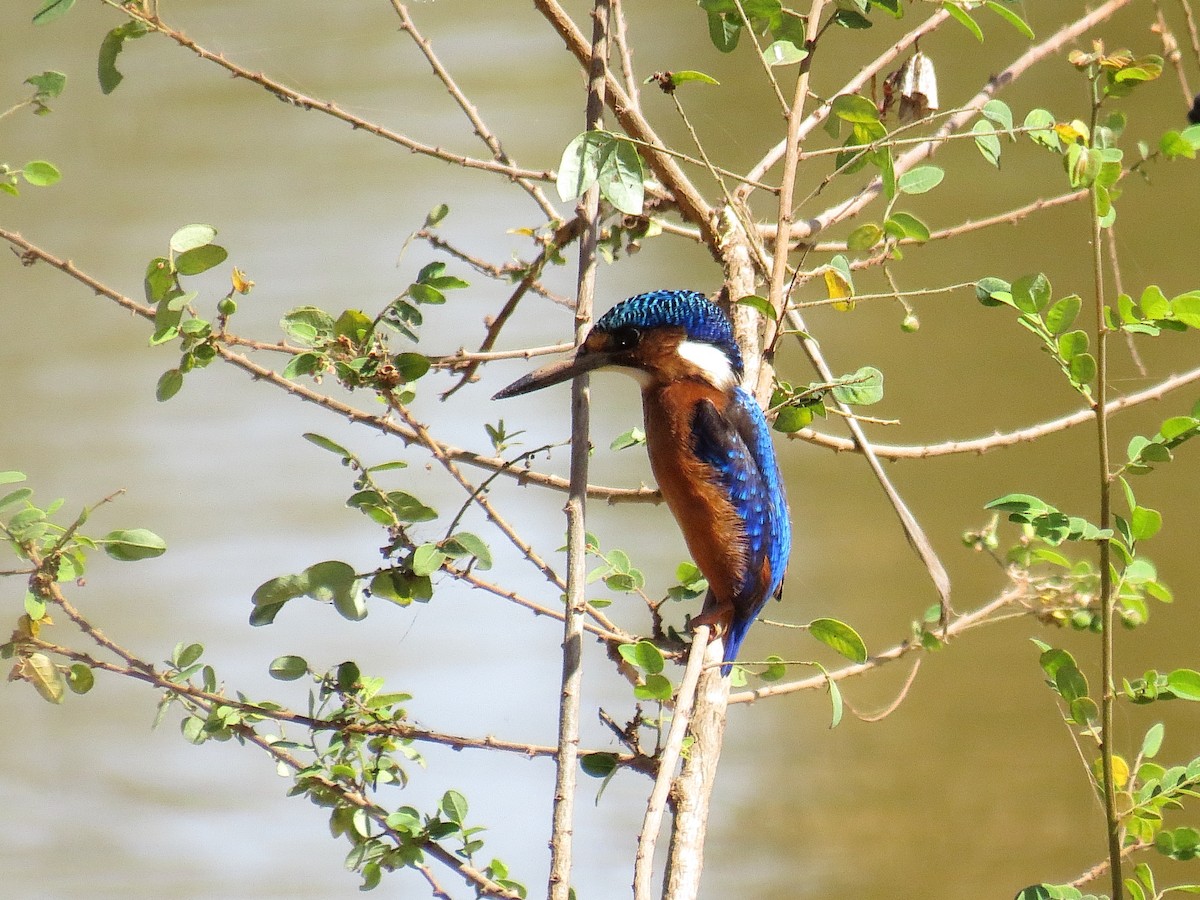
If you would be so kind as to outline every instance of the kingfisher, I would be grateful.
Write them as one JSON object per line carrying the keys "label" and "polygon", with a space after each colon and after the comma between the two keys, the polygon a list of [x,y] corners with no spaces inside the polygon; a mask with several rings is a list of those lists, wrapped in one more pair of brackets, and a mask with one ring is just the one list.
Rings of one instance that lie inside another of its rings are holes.
{"label": "kingfisher", "polygon": [[743,361],[727,314],[698,291],[657,290],[625,299],[601,317],[573,357],[534,370],[498,392],[493,399],[502,399],[538,390],[595,370],[612,370],[632,376],[641,388],[647,449],[652,471],[693,558],[710,587],[702,610],[692,625],[708,624],[725,641],[722,674],[727,676],[750,627],[769,598],[780,598],[791,545],[791,526],[785,493],[763,409],[741,385]]}

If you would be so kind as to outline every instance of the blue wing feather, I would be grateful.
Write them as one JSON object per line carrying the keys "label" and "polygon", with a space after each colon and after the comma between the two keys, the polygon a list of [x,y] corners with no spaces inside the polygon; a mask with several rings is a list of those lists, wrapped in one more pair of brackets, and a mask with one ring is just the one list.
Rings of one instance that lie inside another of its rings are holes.
{"label": "blue wing feather", "polygon": [[[729,498],[741,523],[747,553],[746,568],[740,575],[738,593],[733,599],[734,610],[733,621],[725,645],[725,661],[732,663],[751,625],[769,597],[780,595],[791,543],[791,527],[784,493],[767,422],[757,402],[740,387],[734,390],[722,411],[707,399],[698,403],[692,419],[692,445],[697,457],[709,467],[715,480]],[[762,578],[765,561],[768,565],[767,579]]]}

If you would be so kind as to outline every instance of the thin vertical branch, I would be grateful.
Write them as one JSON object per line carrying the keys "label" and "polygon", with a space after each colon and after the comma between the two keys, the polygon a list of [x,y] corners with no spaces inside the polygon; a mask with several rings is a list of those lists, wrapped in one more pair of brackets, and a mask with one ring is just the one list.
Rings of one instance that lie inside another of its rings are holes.
{"label": "thin vertical branch", "polygon": [[1193,53],[1196,59],[1197,65],[1200,65],[1200,31],[1197,27],[1196,21],[1193,15],[1191,7],[1191,0],[1179,0],[1179,4],[1184,17]]}
{"label": "thin vertical branch", "polygon": [[[1102,629],[1101,660],[1102,701],[1101,706],[1101,755],[1104,805],[1113,900],[1123,897],[1121,825],[1116,803],[1113,763],[1115,685],[1114,680],[1114,602],[1111,572],[1111,546],[1108,538],[1101,538],[1098,543]],[[1108,358],[1103,267],[1102,230],[1095,197],[1097,185],[1091,186],[1092,202],[1089,207],[1093,266],[1097,375],[1094,409],[1097,428],[1099,479],[1099,529],[1104,530],[1111,526],[1111,479],[1109,452],[1107,393]],[[1092,79],[1091,135],[1096,133],[1101,101],[1097,79]]]}
{"label": "thin vertical branch", "polygon": [[[786,114],[787,130],[777,211],[777,235],[789,235],[794,217],[794,192],[799,159],[800,129],[804,119],[804,106],[809,96],[810,70],[816,48],[815,40],[826,0],[814,0],[807,19],[805,48],[809,54],[801,63],[791,107]],[[773,254],[768,299],[775,312],[775,327],[768,323],[765,347],[771,347],[787,301],[785,295],[787,280],[788,241],[776,241]],[[764,384],[765,372],[759,371],[756,394],[763,397],[769,385]]]}
{"label": "thin vertical branch", "polygon": [[[577,777],[582,677],[582,640],[586,598],[586,538],[585,505],[588,475],[590,417],[588,380],[586,376],[572,382],[572,446],[569,496],[566,504],[568,564],[559,718],[548,895],[551,900],[568,900],[571,893],[570,879],[572,860],[574,803]],[[599,229],[599,190],[594,184],[584,197],[582,214],[587,224],[580,243],[575,331],[576,345],[581,344],[590,329],[594,297]],[[610,8],[608,0],[596,0],[592,13],[593,25],[585,127],[590,131],[601,127],[604,108]]]}
{"label": "thin vertical branch", "polygon": [[696,701],[690,724],[693,740],[680,774],[675,780],[672,791],[675,808],[663,900],[694,900],[698,896],[703,866],[703,853],[709,815],[710,801],[723,742],[731,679],[721,675],[724,652],[724,641],[710,641],[704,651],[704,666],[696,693]]}
{"label": "thin vertical branch", "polygon": [[634,900],[650,900],[655,848],[675,768],[690,719],[709,641],[710,627],[702,624],[695,632],[684,673],[679,687],[667,740],[659,759],[659,767],[655,783],[648,801],[635,857],[634,880]]}

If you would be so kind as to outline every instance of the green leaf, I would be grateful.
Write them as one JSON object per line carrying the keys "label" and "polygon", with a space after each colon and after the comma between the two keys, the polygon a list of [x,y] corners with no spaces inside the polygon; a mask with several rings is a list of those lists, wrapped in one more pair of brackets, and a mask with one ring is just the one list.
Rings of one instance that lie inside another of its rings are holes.
{"label": "green leaf", "polygon": [[22,175],[29,184],[35,186],[51,186],[61,179],[61,172],[50,162],[38,160],[26,163],[22,170]]}
{"label": "green leaf", "polygon": [[661,651],[651,642],[643,640],[633,644],[623,644],[618,647],[618,651],[624,660],[633,666],[651,674],[657,674],[663,671],[665,661]]}
{"label": "green leaf", "polygon": [[1054,128],[1055,118],[1049,111],[1039,108],[1034,108],[1028,113],[1023,123],[1023,127],[1030,130],[1026,132],[1034,142],[1056,152],[1061,149],[1061,140]]}
{"label": "green leaf", "polygon": [[1089,385],[1095,380],[1097,373],[1097,364],[1095,358],[1089,353],[1084,352],[1072,357],[1069,362],[1069,370],[1072,380],[1079,385]]}
{"label": "green leaf", "polygon": [[1086,352],[1089,346],[1089,338],[1086,332],[1078,329],[1058,336],[1056,343],[1060,357],[1067,362]]}
{"label": "green leaf", "polygon": [[1145,507],[1137,506],[1132,510],[1130,521],[1132,535],[1135,540],[1145,540],[1151,538],[1160,530],[1162,523],[1162,516],[1158,511]]}
{"label": "green leaf", "polygon": [[900,175],[897,180],[897,189],[902,193],[913,195],[926,193],[940,184],[944,177],[944,172],[941,168],[931,165],[922,165],[909,170]]}
{"label": "green leaf", "polygon": [[853,374],[842,377],[832,389],[832,393],[839,401],[848,405],[871,405],[882,400],[884,391],[883,374],[876,368],[866,365]]}
{"label": "green leaf", "polygon": [[980,27],[970,16],[967,12],[955,3],[951,2],[942,4],[942,8],[972,34],[982,43],[984,39],[983,33]]}
{"label": "green leaf", "polygon": [[432,208],[426,216],[424,223],[424,227],[429,228],[434,228],[442,222],[450,212],[450,207],[444,203],[440,203]]}
{"label": "green leaf", "polygon": [[148,26],[138,21],[130,21],[111,30],[104,39],[100,49],[98,63],[98,77],[102,93],[106,95],[112,93],[125,77],[117,69],[115,63],[117,58],[122,51],[126,40],[138,38],[149,32]]}
{"label": "green leaf", "polygon": [[170,249],[176,253],[183,253],[194,248],[210,244],[217,234],[216,229],[209,225],[201,224],[193,224],[182,227],[173,234],[169,242]]}
{"label": "green leaf", "polygon": [[606,778],[615,771],[618,765],[617,758],[614,754],[605,752],[584,753],[579,757],[580,765],[583,772],[591,777],[600,778]]}
{"label": "green leaf", "polygon": [[1064,664],[1059,667],[1054,675],[1055,687],[1058,692],[1069,705],[1074,701],[1088,696],[1088,686],[1086,678],[1076,666],[1069,664]]}
{"label": "green leaf", "polygon": [[1038,273],[1024,276],[1013,282],[1011,289],[1012,298],[1016,307],[1023,312],[1032,313],[1039,313],[1049,302],[1052,295],[1052,289],[1050,283],[1044,274]]}
{"label": "green leaf", "polygon": [[308,673],[308,664],[304,658],[294,655],[282,655],[271,661],[269,668],[269,673],[272,678],[282,681],[293,681],[303,677]]}
{"label": "green leaf", "polygon": [[765,318],[771,321],[776,321],[778,317],[774,308],[767,299],[760,296],[752,295],[747,295],[737,300],[736,304],[743,305],[755,310]]}
{"label": "green leaf", "polygon": [[1190,669],[1182,668],[1172,671],[1167,677],[1167,686],[1175,696],[1181,699],[1193,701],[1200,701],[1200,672]]}
{"label": "green leaf", "polygon": [[282,372],[283,378],[294,379],[304,375],[311,375],[325,370],[327,361],[324,355],[316,353],[307,352],[294,355],[284,368]]}
{"label": "green leaf", "polygon": [[23,482],[27,480],[27,476],[21,472],[12,470],[0,471],[0,484],[7,484]]}
{"label": "green leaf", "polygon": [[1027,494],[1014,493],[1005,495],[991,501],[984,506],[985,509],[994,509],[1018,515],[1024,518],[1040,515],[1056,511],[1056,509],[1038,498]]}
{"label": "green leaf", "polygon": [[705,73],[693,70],[684,70],[670,72],[670,80],[673,85],[678,86],[681,84],[691,82],[714,85],[719,85],[718,81]]}
{"label": "green leaf", "polygon": [[161,375],[156,385],[155,397],[160,402],[164,402],[176,395],[183,385],[183,374],[178,368],[168,370]]}
{"label": "green leaf", "polygon": [[1162,722],[1153,725],[1148,729],[1142,743],[1140,754],[1144,759],[1151,759],[1155,757],[1160,750],[1164,735],[1165,728]]}
{"label": "green leaf", "polygon": [[392,357],[392,363],[396,368],[405,383],[416,381],[428,373],[431,367],[431,360],[423,354],[412,352],[405,352]]}
{"label": "green leaf", "polygon": [[440,305],[446,303],[446,298],[443,292],[432,286],[426,283],[417,282],[409,286],[406,292],[406,294],[419,303],[430,305]]}
{"label": "green leaf", "polygon": [[75,4],[76,0],[51,0],[46,5],[33,16],[32,23],[36,25],[41,25],[46,24],[66,14]]}
{"label": "green leaf", "polygon": [[1159,148],[1166,159],[1186,158],[1191,159],[1196,157],[1196,148],[1180,133],[1169,129],[1161,135],[1159,142]]}
{"label": "green leaf", "polygon": [[32,489],[28,488],[20,488],[0,497],[0,510],[5,507],[28,499],[33,493]]}
{"label": "green leaf", "polygon": [[580,197],[597,181],[601,150],[612,142],[612,136],[604,131],[589,131],[579,135],[570,142],[565,149],[560,162],[556,185],[560,199],[566,202]]}
{"label": "green leaf", "polygon": [[106,535],[100,542],[105,552],[114,559],[121,561],[134,561],[161,556],[167,548],[162,538],[147,529],[132,529],[130,530],[115,530]]}
{"label": "green leaf", "polygon": [[924,222],[909,213],[897,212],[891,215],[885,223],[885,230],[890,233],[899,232],[899,237],[912,239],[918,242],[924,242],[929,240],[931,235],[929,228]]}
{"label": "green leaf", "polygon": [[1138,305],[1145,317],[1151,319],[1163,319],[1171,314],[1171,305],[1159,286],[1153,284],[1146,287],[1140,296]]}
{"label": "green leaf", "polygon": [[347,449],[333,441],[319,434],[309,432],[301,435],[304,439],[319,447],[335,454],[345,459],[349,459],[353,456]]}
{"label": "green leaf", "polygon": [[437,543],[425,543],[414,550],[411,568],[413,573],[418,576],[424,576],[431,575],[439,570],[449,557]]}
{"label": "green leaf", "polygon": [[636,446],[644,445],[646,441],[646,436],[644,431],[640,428],[634,427],[619,435],[610,443],[610,450],[617,451]]}
{"label": "green leaf", "polygon": [[336,610],[344,617],[352,621],[358,621],[365,617],[367,613],[355,571],[348,563],[333,560],[315,564],[305,569],[301,576],[306,586],[305,594],[320,602],[332,602]]}
{"label": "green leaf", "polygon": [[814,415],[810,408],[789,406],[779,410],[772,426],[774,430],[784,434],[793,433],[811,424]]}
{"label": "green leaf", "polygon": [[335,333],[335,323],[331,316],[323,310],[312,306],[304,306],[293,309],[284,315],[280,323],[281,327],[286,334],[298,343],[305,346],[316,346],[333,340]]}
{"label": "green leaf", "polygon": [[982,120],[974,122],[972,130],[975,136],[974,140],[977,148],[985,160],[999,169],[1001,150],[1001,145],[993,124]]}
{"label": "green leaf", "polygon": [[485,542],[475,534],[467,532],[457,532],[447,541],[442,544],[443,549],[452,556],[467,555],[473,556],[476,561],[475,567],[480,570],[489,570],[494,562],[489,548]]}
{"label": "green leaf", "polygon": [[807,50],[798,47],[790,40],[776,40],[763,50],[763,58],[767,65],[774,67],[800,63],[810,55]]}
{"label": "green leaf", "polygon": [[707,15],[710,38],[720,52],[729,53],[736,49],[742,26],[739,18],[732,16],[726,16],[708,9]]}
{"label": "green leaf", "polygon": [[1013,115],[1011,109],[1004,101],[997,99],[991,99],[981,109],[981,114],[990,121],[1012,134],[1014,125]]}
{"label": "green leaf", "polygon": [[1170,301],[1171,314],[1173,318],[1193,328],[1200,328],[1200,292],[1193,291],[1177,296]]}
{"label": "green leaf", "polygon": [[1027,23],[1018,15],[1007,7],[993,0],[985,0],[985,6],[1010,24],[1014,28],[1029,40],[1034,40],[1035,34]]}
{"label": "green leaf", "polygon": [[223,247],[213,244],[207,244],[192,249],[180,254],[175,261],[175,268],[179,274],[187,276],[199,274],[221,264],[227,259],[228,253]]}
{"label": "green leaf", "polygon": [[1063,332],[1073,324],[1081,309],[1081,298],[1074,294],[1062,298],[1054,303],[1045,314],[1044,319],[1047,328],[1053,336]]}
{"label": "green leaf", "polygon": [[879,111],[875,104],[867,98],[854,94],[844,94],[834,98],[831,105],[831,111],[832,115],[844,121],[855,123],[879,123]]}
{"label": "green leaf", "polygon": [[467,817],[468,807],[466,798],[459,792],[452,790],[447,790],[443,796],[440,806],[441,810],[451,821],[461,826]]}
{"label": "green leaf", "polygon": [[171,664],[176,668],[182,670],[187,668],[194,664],[204,655],[204,645],[197,643],[188,644],[181,642],[175,646],[171,656]]}
{"label": "green leaf", "polygon": [[608,148],[601,153],[601,159],[596,181],[603,197],[617,209],[629,215],[641,216],[644,204],[644,178],[642,164],[636,146],[627,140],[615,137]]}
{"label": "green leaf", "polygon": [[853,251],[860,252],[868,250],[875,246],[882,240],[884,232],[881,226],[871,223],[860,226],[850,233],[847,239],[847,248]]}
{"label": "green leaf", "polygon": [[94,674],[91,668],[83,663],[74,663],[69,667],[67,684],[74,693],[82,695],[88,693],[94,685]]}
{"label": "green leaf", "polygon": [[868,654],[864,643],[856,631],[850,626],[838,620],[830,618],[818,618],[809,623],[808,628],[810,634],[848,659],[860,664],[867,660]]}
{"label": "green leaf", "polygon": [[673,693],[673,687],[669,679],[661,674],[653,673],[646,676],[644,684],[637,685],[634,689],[634,695],[637,699],[646,700],[656,700],[660,702],[666,702],[670,700]]}

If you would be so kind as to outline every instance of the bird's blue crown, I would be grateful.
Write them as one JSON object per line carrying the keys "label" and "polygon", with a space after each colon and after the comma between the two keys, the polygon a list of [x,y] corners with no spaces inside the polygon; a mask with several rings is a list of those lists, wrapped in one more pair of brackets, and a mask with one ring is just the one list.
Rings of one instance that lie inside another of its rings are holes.
{"label": "bird's blue crown", "polygon": [[698,292],[685,290],[658,290],[637,295],[619,303],[606,313],[596,322],[595,331],[608,332],[630,326],[645,329],[660,327],[681,327],[685,329],[688,339],[712,344],[718,347],[728,356],[738,379],[743,373],[743,363],[741,354],[734,339],[732,326],[727,316],[720,308]]}

